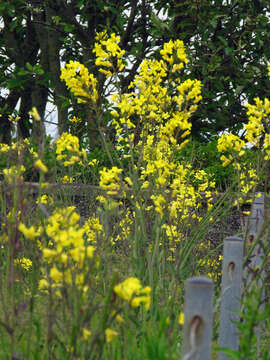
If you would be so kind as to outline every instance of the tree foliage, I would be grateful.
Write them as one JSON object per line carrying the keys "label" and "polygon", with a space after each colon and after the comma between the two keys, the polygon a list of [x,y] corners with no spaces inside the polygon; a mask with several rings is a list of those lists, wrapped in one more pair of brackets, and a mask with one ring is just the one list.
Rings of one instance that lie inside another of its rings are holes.
{"label": "tree foliage", "polygon": [[[95,115],[86,107],[77,105],[60,78],[60,65],[72,59],[82,62],[93,73],[97,73],[92,50],[96,33],[107,29],[121,35],[121,47],[130,54],[130,67],[128,72],[121,82],[123,89],[127,87],[139,68],[141,61],[150,50],[153,44],[148,38],[148,28],[150,27],[151,7],[146,1],[115,1],[101,0],[95,1],[83,0],[77,1],[55,0],[10,0],[0,4],[0,16],[3,26],[0,37],[1,51],[0,85],[2,89],[1,106],[2,117],[0,130],[2,141],[6,142],[10,140],[11,125],[8,120],[8,116],[13,113],[19,100],[20,104],[18,112],[21,118],[20,125],[20,133],[24,138],[30,135],[32,125],[28,112],[35,105],[43,119],[47,101],[51,101],[57,106],[59,130],[60,134],[71,126],[68,120],[74,112],[78,115],[83,114],[83,123],[78,135],[86,133],[93,148],[97,145],[98,139]],[[99,90],[102,98],[102,85]]]}
{"label": "tree foliage", "polygon": [[259,0],[254,1],[244,0],[208,0],[200,1],[170,0],[169,2],[159,1],[160,9],[167,6],[170,23],[165,35],[183,40],[189,52],[189,77],[201,80],[203,84],[203,100],[193,119],[193,134],[198,135],[214,134],[227,128],[238,130],[247,119],[245,104],[252,101],[255,96],[264,97],[269,95],[270,90],[267,76],[266,65],[270,58],[270,24],[269,17],[270,5],[269,1]]}
{"label": "tree foliage", "polygon": [[[43,126],[36,127],[29,115],[29,110],[35,105],[43,121],[46,114],[46,105],[50,102],[57,106],[59,134],[68,129],[80,137],[87,136],[91,149],[101,146],[95,113],[85,105],[78,104],[60,79],[60,69],[62,64],[71,60],[82,62],[92,74],[99,75],[99,98],[106,102],[103,92],[102,84],[105,80],[97,71],[94,55],[92,51],[96,33],[107,30],[121,36],[121,47],[128,54],[129,68],[126,74],[121,79],[121,88],[124,93],[138,70],[143,58],[156,55],[156,50],[167,40],[176,38],[183,40],[189,54],[188,77],[201,80],[203,84],[203,102],[192,118],[192,132],[197,138],[204,139],[227,128],[238,130],[247,119],[244,103],[251,102],[255,96],[267,96],[270,90],[267,81],[266,64],[270,56],[270,26],[268,16],[270,5],[268,0],[217,0],[191,1],[181,0],[157,1],[113,0],[10,0],[0,3],[1,30],[0,35],[0,86],[1,90],[0,109],[2,115],[0,125],[0,140],[9,143],[11,136],[11,124],[8,119],[9,115],[17,111],[21,119],[19,123],[19,136],[38,135],[45,130]],[[81,117],[80,126],[69,121],[74,115]],[[108,126],[111,117],[104,112],[104,127]]]}

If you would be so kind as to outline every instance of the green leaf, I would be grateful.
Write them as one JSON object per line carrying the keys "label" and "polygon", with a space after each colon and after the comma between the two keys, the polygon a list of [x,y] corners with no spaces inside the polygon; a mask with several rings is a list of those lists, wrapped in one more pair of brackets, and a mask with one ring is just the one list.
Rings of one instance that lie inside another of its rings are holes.
{"label": "green leaf", "polygon": [[235,94],[238,95],[241,93],[244,88],[244,86],[242,85],[240,85],[236,87]]}
{"label": "green leaf", "polygon": [[33,69],[32,65],[28,62],[26,64],[26,68],[30,71],[31,71],[32,73]]}
{"label": "green leaf", "polygon": [[231,55],[233,51],[233,49],[229,47],[226,47],[225,50],[225,54],[227,55]]}
{"label": "green leaf", "polygon": [[226,47],[227,45],[227,41],[224,37],[220,36],[218,36],[218,38]]}
{"label": "green leaf", "polygon": [[20,76],[24,76],[29,74],[29,72],[24,69],[20,69],[22,70],[19,70],[17,74]]}
{"label": "green leaf", "polygon": [[9,89],[18,88],[22,88],[23,81],[19,78],[16,78],[12,79],[8,81],[7,82],[7,88]]}
{"label": "green leaf", "polygon": [[214,29],[216,28],[217,24],[217,18],[216,20],[215,18],[211,20],[210,23]]}
{"label": "green leaf", "polygon": [[64,30],[66,33],[70,33],[74,30],[74,26],[70,24],[65,23],[61,23],[61,24],[64,28]]}
{"label": "green leaf", "polygon": [[33,70],[36,74],[41,75],[45,74],[44,73],[44,70],[42,69],[40,65],[34,65]]}

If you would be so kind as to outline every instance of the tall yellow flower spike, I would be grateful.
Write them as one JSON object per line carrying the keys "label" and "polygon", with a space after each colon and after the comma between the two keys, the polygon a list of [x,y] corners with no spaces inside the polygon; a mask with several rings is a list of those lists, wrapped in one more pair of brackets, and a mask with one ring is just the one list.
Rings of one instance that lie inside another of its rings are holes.
{"label": "tall yellow flower spike", "polygon": [[61,68],[61,74],[60,78],[65,81],[66,85],[71,91],[78,99],[78,103],[85,103],[90,100],[97,103],[98,98],[97,81],[93,74],[89,73],[87,68],[82,64],[76,61],[71,61],[63,68]]}

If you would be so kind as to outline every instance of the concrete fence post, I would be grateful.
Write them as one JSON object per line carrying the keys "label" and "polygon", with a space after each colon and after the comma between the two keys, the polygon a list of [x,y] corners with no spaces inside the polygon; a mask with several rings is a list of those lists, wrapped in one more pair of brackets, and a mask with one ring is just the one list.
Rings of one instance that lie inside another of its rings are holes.
{"label": "concrete fence post", "polygon": [[214,284],[211,279],[204,277],[194,277],[187,280],[185,284],[184,318],[183,341],[183,349],[182,353],[183,355],[182,360],[211,360],[211,351],[213,316],[212,309]]}
{"label": "concrete fence post", "polygon": [[[256,197],[251,207],[251,214],[248,216],[244,216],[244,221],[247,234],[247,243],[250,247],[256,241],[259,234],[262,228],[264,221],[264,205],[265,197],[263,193],[260,197]],[[259,242],[254,248],[253,252],[249,260],[246,276],[245,275],[247,283],[251,281],[254,276],[254,269],[260,268],[262,260],[263,255],[263,251],[262,247]],[[263,238],[261,242],[263,243],[264,239]]]}
{"label": "concrete fence post", "polygon": [[[238,331],[236,322],[240,320],[239,316],[236,312],[240,311],[241,303],[242,273],[243,275],[243,247],[244,243],[242,239],[238,237],[228,237],[224,239],[223,257],[222,274],[221,297],[220,315],[219,338],[219,348],[229,348],[237,351],[239,345],[238,340]],[[223,360],[232,359],[221,352],[219,352],[218,356],[218,360]]]}
{"label": "concrete fence post", "polygon": [[[265,216],[264,212],[266,196],[262,193],[261,196],[255,198],[251,207],[251,214],[244,217],[244,222],[247,235],[247,247],[246,251],[249,252],[249,247],[253,245],[257,240],[260,232],[263,226],[265,220]],[[245,269],[244,280],[247,285],[251,283],[253,279],[257,277],[256,282],[257,286],[261,288],[262,293],[264,298],[265,291],[263,287],[264,285],[265,272],[262,268],[262,260],[265,255],[263,249],[263,245],[266,240],[264,236],[263,236],[254,248],[248,260],[247,266]],[[257,346],[259,350],[259,348],[261,333],[261,329],[263,325],[263,322],[255,328],[257,340]],[[264,306],[263,303],[260,307],[261,314],[264,310]],[[258,275],[258,269],[259,271],[259,278]]]}

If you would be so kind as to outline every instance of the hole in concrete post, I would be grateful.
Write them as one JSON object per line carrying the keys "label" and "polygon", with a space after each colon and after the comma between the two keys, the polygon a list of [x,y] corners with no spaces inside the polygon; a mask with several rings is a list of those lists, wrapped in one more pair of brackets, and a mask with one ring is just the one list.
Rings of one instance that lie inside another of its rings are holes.
{"label": "hole in concrete post", "polygon": [[234,262],[230,262],[228,265],[228,273],[231,278],[232,276],[232,274],[235,268],[235,263]]}
{"label": "hole in concrete post", "polygon": [[190,342],[191,348],[195,348],[196,347],[196,343],[200,342],[200,337],[199,332],[202,321],[201,317],[199,315],[195,315],[197,316],[194,316],[191,322],[190,331]]}

